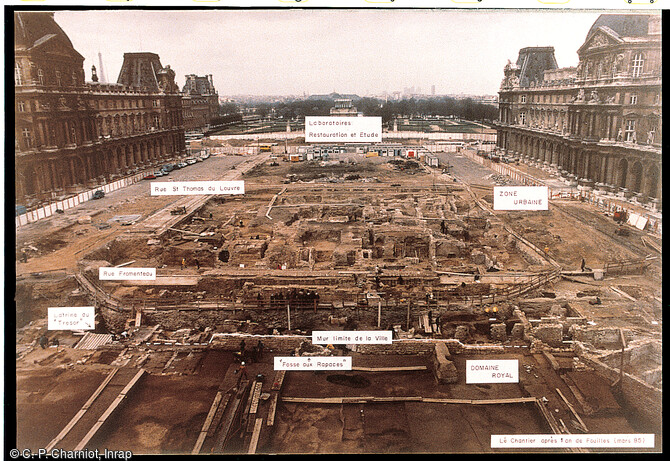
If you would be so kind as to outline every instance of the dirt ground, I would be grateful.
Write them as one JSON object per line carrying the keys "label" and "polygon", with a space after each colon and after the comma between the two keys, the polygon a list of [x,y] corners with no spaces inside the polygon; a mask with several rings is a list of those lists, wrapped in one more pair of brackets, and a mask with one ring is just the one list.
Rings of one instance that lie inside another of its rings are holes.
{"label": "dirt ground", "polygon": [[[528,434],[550,432],[537,406],[528,403],[478,405],[401,402],[333,405],[279,402],[274,429],[257,450],[264,453],[469,453],[490,452],[491,434]],[[431,371],[393,372],[291,372],[286,375],[282,397],[416,396],[453,399],[546,398],[546,408],[574,434],[576,422],[557,393],[557,388],[572,402],[578,401],[567,381],[573,381],[594,411],[577,408],[592,433],[632,433],[647,429],[632,419],[608,383],[592,371],[568,371],[573,358],[570,351],[556,357],[562,367],[557,372],[545,356],[523,349],[517,354],[496,354],[495,359],[519,359],[520,383],[469,385],[464,380],[465,360],[483,357],[472,353],[452,356],[459,375],[458,382],[449,385],[437,384]],[[90,444],[89,448],[130,449],[135,453],[190,453],[222,380],[237,366],[230,351],[205,350],[192,354],[159,349],[141,350],[132,347],[122,353],[132,357],[131,365],[144,354],[150,355],[143,364],[148,370]],[[294,219],[288,205],[316,201],[315,186],[324,189],[317,200],[336,199],[338,183],[363,187],[381,182],[428,189],[436,182],[446,184],[452,179],[422,170],[396,169],[381,158],[366,160],[354,164],[341,163],[326,175],[317,164],[292,164],[280,161],[278,166],[262,165],[246,175],[248,196],[209,201],[197,217],[221,222],[232,217],[244,220],[244,231],[229,224],[225,239],[250,245],[244,264],[256,264],[255,236],[278,240],[271,225],[250,227],[264,215],[268,202],[289,183],[305,189],[301,193],[287,194],[278,203],[275,218],[284,222]],[[27,349],[41,326],[35,325],[33,336],[26,335],[20,350],[29,352],[17,360],[17,447],[43,448],[81,407],[116,363],[120,351],[93,352],[70,349]],[[176,270],[180,256],[177,250],[161,259],[138,244],[128,253],[94,249],[113,240],[130,229],[115,222],[107,230],[96,227],[117,215],[141,214],[142,220],[172,200],[155,197],[145,201],[129,189],[121,199],[105,202],[102,210],[79,210],[92,214],[92,224],[74,224],[71,216],[54,226],[43,224],[18,232],[18,242],[38,248],[27,263],[17,263],[18,273],[26,276],[26,285],[31,273],[58,270],[74,271],[83,255],[92,253],[117,264],[122,256]],[[555,202],[547,212],[495,214],[534,245],[542,249],[565,270],[578,270],[583,257],[588,268],[599,268],[608,262],[643,257],[649,254],[636,233],[630,239],[613,237],[614,223],[590,205],[574,201]],[[661,276],[660,259],[646,273],[613,276],[599,282],[590,277],[557,279],[543,289],[597,326],[625,328],[633,337],[659,339],[662,329]],[[32,279],[32,288],[22,286],[17,301],[35,305],[23,321],[41,315],[50,302],[77,304],[78,291],[59,272],[44,285],[62,283],[61,291],[41,287]],[[420,356],[353,354],[355,366],[372,367],[430,365],[429,358]],[[228,170],[231,164],[213,158],[211,163],[198,165],[202,176]],[[250,374],[272,375],[272,358],[269,353],[262,363],[250,365]],[[308,209],[301,218],[318,220],[338,216],[335,210],[312,211]],[[408,218],[416,217],[417,203],[407,198],[407,207],[396,211]],[[323,242],[323,253],[334,252],[338,244],[323,235],[313,240]],[[505,268],[528,266],[520,255],[510,254]],[[153,290],[124,286],[115,293],[134,294]],[[183,243],[182,251],[198,249],[200,241]],[[307,268],[299,275],[313,282],[313,268]],[[205,229],[210,224],[197,219],[188,225]],[[183,274],[197,275],[201,272],[191,266]],[[483,343],[491,340],[485,332],[476,338]],[[657,449],[663,446],[660,430],[657,434]],[[483,189],[476,189],[480,199],[488,193]],[[469,200],[463,207],[478,211]],[[226,284],[215,290],[232,291]],[[486,172],[478,170],[472,174],[480,177]],[[590,303],[597,295],[601,304]],[[195,298],[203,293],[188,292]]]}
{"label": "dirt ground", "polygon": [[65,425],[79,410],[104,379],[106,374],[103,370],[87,369],[65,370],[45,366],[34,369],[17,371],[16,380],[17,391],[16,398],[16,429],[17,433],[16,446],[33,450],[45,447],[61,430]]}
{"label": "dirt ground", "polygon": [[[527,403],[482,405],[468,405],[413,402],[390,402],[392,403],[338,404],[283,403],[279,406],[275,430],[267,446],[263,447],[263,452],[290,453],[460,453],[512,452],[512,450],[493,450],[490,445],[491,435],[550,433],[549,428],[535,405]],[[501,359],[518,359],[520,363],[520,383],[467,385],[461,371],[458,383],[451,385],[437,385],[430,371],[374,373],[345,372],[350,378],[362,375],[356,382],[370,382],[362,389],[330,382],[328,378],[334,373],[316,373],[293,372],[287,375],[283,395],[306,397],[365,396],[417,396],[441,398],[486,400],[521,397],[530,395],[548,398],[547,408],[569,424],[572,418],[560,404],[556,388],[568,395],[573,395],[561,378],[540,355],[518,354],[495,356]],[[608,385],[594,374],[588,374],[591,384],[583,387],[599,411],[589,417],[588,424],[602,433],[629,433],[634,431],[623,416],[623,412],[609,391]],[[419,364],[416,356],[409,360],[401,356],[384,356],[385,360],[400,367]],[[453,356],[458,371],[464,370],[466,360],[481,358],[481,356]],[[596,390],[589,394],[589,387]]]}

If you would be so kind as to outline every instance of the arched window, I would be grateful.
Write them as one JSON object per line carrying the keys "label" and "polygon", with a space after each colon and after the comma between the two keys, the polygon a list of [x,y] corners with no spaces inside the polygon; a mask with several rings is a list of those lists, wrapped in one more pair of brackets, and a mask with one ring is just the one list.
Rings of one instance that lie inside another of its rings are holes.
{"label": "arched window", "polygon": [[22,71],[21,66],[19,62],[15,62],[15,85],[21,85],[23,84]]}
{"label": "arched window", "polygon": [[631,66],[632,70],[632,77],[640,77],[643,71],[644,61],[644,55],[641,53],[636,53],[633,57]]}
{"label": "arched window", "polygon": [[44,85],[44,73],[42,69],[41,68],[37,70],[38,81],[40,85]]}

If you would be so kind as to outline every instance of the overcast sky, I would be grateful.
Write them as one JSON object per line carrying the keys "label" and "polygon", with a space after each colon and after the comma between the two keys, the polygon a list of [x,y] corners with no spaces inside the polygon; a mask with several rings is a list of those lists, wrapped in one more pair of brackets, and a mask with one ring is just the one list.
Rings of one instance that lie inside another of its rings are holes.
{"label": "overcast sky", "polygon": [[92,63],[98,67],[98,52],[102,53],[107,80],[116,82],[125,52],[147,51],[157,53],[163,66],[169,65],[175,70],[179,86],[183,86],[185,74],[213,74],[214,85],[221,96],[239,94],[273,95],[338,93],[375,94],[398,91],[412,86],[429,95],[433,84],[437,93],[495,94],[498,90],[507,60],[515,61],[520,48],[531,46],[554,46],[559,67],[574,66],[578,63],[577,50],[583,43],[589,29],[602,11],[571,11],[345,10],[210,10],[201,11],[100,10],[96,11],[57,11],[54,18],[67,34],[75,47],[85,58],[86,79],[90,80]]}

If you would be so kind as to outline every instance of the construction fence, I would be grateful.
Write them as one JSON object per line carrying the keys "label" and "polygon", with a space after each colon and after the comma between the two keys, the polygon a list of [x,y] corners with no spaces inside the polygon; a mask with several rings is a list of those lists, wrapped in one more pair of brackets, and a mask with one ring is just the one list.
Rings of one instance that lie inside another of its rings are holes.
{"label": "construction fence", "polygon": [[56,214],[56,210],[64,211],[77,206],[92,199],[93,195],[96,191],[101,190],[107,193],[117,190],[140,181],[147,173],[143,172],[89,190],[73,196],[27,212],[15,217],[16,229],[21,227]]}

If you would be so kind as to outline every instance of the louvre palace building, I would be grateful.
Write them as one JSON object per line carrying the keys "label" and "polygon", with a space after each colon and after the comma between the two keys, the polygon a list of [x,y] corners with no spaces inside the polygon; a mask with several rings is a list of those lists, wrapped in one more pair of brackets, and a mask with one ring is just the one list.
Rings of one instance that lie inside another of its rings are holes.
{"label": "louvre palace building", "polygon": [[84,57],[76,51],[68,37],[55,21],[53,12],[19,12],[14,15],[14,43],[16,203],[28,206],[99,185],[139,170],[153,167],[185,152],[185,142],[180,92],[174,80],[174,70],[161,65],[159,56],[153,53],[126,53],[117,83],[101,83],[93,66],[90,81],[85,81]]}
{"label": "louvre palace building", "polygon": [[516,63],[508,62],[504,69],[504,76],[499,93],[499,119],[496,123],[498,148],[527,162],[557,171],[570,184],[619,193],[627,198],[634,198],[643,204],[652,201],[660,205],[661,192],[662,98],[661,16],[647,14],[602,14],[592,26],[578,51],[579,62],[577,67],[558,68],[553,47],[528,47],[520,50]]}

